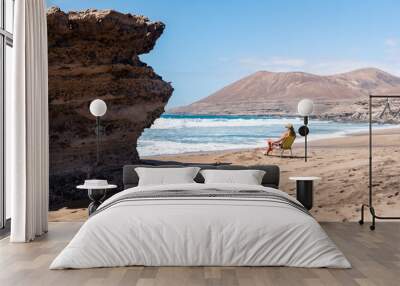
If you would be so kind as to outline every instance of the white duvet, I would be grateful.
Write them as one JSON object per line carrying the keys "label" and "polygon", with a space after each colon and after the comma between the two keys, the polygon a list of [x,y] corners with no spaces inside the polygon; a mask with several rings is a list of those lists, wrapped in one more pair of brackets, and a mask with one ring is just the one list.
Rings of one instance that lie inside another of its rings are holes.
{"label": "white duvet", "polygon": [[[200,198],[194,197],[181,199],[177,198],[158,198],[135,201],[124,201],[111,206],[88,219],[68,245],[51,264],[49,269],[107,267],[135,265],[156,266],[280,266],[350,268],[350,264],[314,218],[290,205],[257,199],[235,198]],[[211,187],[221,190],[261,190],[293,198],[278,190],[260,186],[221,184],[183,184],[132,188],[115,195],[102,204],[99,208],[131,192],[178,190],[203,190]]]}

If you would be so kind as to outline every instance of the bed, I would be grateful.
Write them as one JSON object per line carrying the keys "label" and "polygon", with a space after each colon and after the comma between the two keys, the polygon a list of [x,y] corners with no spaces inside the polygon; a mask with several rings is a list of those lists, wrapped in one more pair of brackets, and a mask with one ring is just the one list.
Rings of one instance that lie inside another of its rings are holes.
{"label": "bed", "polygon": [[[106,200],[84,224],[72,240],[50,265],[50,269],[109,267],[137,265],[152,266],[276,266],[309,267],[350,268],[350,263],[317,222],[299,202],[279,189],[279,167],[270,165],[246,167],[240,166],[200,166],[202,170],[212,169],[235,170],[256,169],[266,171],[260,185],[204,183],[204,179],[200,173],[195,177],[195,183],[142,186],[138,186],[139,178],[136,169],[139,165],[124,166],[123,173],[124,190]],[[163,166],[164,169],[178,166]]]}

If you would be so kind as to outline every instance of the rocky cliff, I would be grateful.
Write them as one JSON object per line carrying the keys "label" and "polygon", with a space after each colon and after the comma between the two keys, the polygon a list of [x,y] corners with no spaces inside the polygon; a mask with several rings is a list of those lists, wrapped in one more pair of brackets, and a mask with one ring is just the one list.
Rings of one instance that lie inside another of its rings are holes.
{"label": "rocky cliff", "polygon": [[[175,113],[206,114],[237,114],[278,115],[288,116],[297,114],[297,103],[304,98],[311,98],[315,104],[315,114],[320,118],[339,120],[365,120],[368,104],[368,93],[385,94],[400,93],[400,78],[375,68],[367,68],[346,73],[328,76],[323,76],[300,72],[276,72],[260,71],[239,80],[223,88],[211,95],[190,105],[173,109],[168,112]],[[378,107],[385,102],[376,101]]]}
{"label": "rocky cliff", "polygon": [[[109,10],[104,11],[92,10],[65,13],[57,8],[50,8],[47,13],[48,33],[50,152],[50,204],[54,205],[62,201],[82,197],[74,188],[92,173],[102,174],[121,186],[122,165],[139,161],[136,149],[137,140],[144,129],[148,127],[164,112],[164,108],[173,92],[172,86],[155,73],[151,67],[140,61],[139,55],[150,52],[166,26],[160,22],[151,22],[148,18]],[[95,171],[96,147],[95,118],[89,113],[89,103],[96,98],[102,99],[107,103],[108,109],[106,114],[102,119],[103,133],[101,145],[101,163]]]}

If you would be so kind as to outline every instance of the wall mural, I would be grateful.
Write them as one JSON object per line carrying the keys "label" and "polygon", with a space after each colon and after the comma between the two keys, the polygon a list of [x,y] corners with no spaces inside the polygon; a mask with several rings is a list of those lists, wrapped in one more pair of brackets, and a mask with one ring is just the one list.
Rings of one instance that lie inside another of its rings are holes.
{"label": "wall mural", "polygon": [[[234,82],[191,104],[172,108],[165,108],[173,92],[173,87],[139,59],[139,55],[151,52],[166,26],[160,22],[152,22],[145,17],[111,11],[93,10],[65,13],[56,7],[48,10],[50,130],[50,220],[82,219],[86,217],[87,195],[74,189],[87,177],[103,177],[121,187],[121,169],[124,164],[143,162],[154,164],[189,163],[257,165],[275,164],[281,167],[281,189],[295,195],[295,183],[288,178],[294,176],[316,176],[321,178],[315,185],[313,215],[320,221],[354,221],[359,219],[361,203],[367,200],[368,188],[368,94],[400,94],[400,78],[375,67],[358,69],[339,74],[323,75],[301,72],[278,72],[260,71],[238,78]],[[395,216],[400,206],[399,192],[394,190],[399,184],[400,160],[396,159],[399,153],[399,130],[393,129],[400,119],[400,99],[379,99],[373,102],[374,138],[374,154],[377,158],[373,168],[376,211]],[[102,120],[101,163],[96,167],[96,146],[95,119],[89,112],[89,103],[96,98],[104,100],[109,108]],[[312,100],[314,108],[309,120],[308,162],[304,162],[304,139],[297,130],[303,125],[303,119],[298,113],[297,106],[299,101],[306,98]],[[281,154],[279,138],[288,131],[296,133],[291,152]],[[274,149],[267,152],[268,139]]]}

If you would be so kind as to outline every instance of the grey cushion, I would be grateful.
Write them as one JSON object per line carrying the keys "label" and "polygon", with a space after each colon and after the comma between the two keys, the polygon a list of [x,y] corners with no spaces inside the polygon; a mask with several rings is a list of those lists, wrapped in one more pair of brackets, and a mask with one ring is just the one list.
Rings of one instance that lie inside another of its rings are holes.
{"label": "grey cushion", "polygon": [[265,186],[274,188],[278,189],[279,188],[280,176],[280,170],[278,166],[276,165],[254,165],[250,166],[230,165],[222,165],[217,167],[217,169],[228,170],[252,169],[258,170],[262,170],[266,172],[262,180],[262,185]]}
{"label": "grey cushion", "polygon": [[[184,164],[180,165],[161,165],[157,166],[151,165],[125,165],[123,168],[123,179],[124,189],[135,187],[138,185],[139,178],[135,170],[136,167],[161,168],[172,168],[192,166],[196,166],[202,169],[211,169],[232,170],[249,169],[264,170],[266,173],[263,178],[261,185],[278,189],[279,187],[280,174],[280,170],[278,166],[274,165],[259,165],[251,166],[229,165],[213,165],[191,164]],[[204,183],[204,179],[199,172],[195,179],[196,183]]]}

